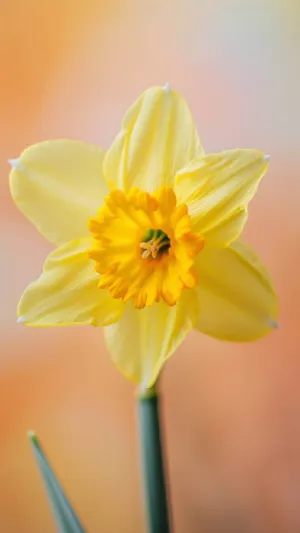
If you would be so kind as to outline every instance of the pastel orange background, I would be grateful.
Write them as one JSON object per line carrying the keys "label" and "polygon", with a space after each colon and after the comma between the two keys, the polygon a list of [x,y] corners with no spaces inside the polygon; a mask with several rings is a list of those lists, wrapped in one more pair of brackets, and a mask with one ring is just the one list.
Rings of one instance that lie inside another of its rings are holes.
{"label": "pastel orange background", "polygon": [[41,140],[62,137],[76,138],[108,147],[117,132],[124,112],[141,91],[153,84],[169,83],[186,96],[194,115],[206,152],[238,147],[260,148],[271,155],[270,170],[251,206],[245,239],[256,249],[269,268],[277,288],[280,302],[280,328],[262,341],[247,346],[220,343],[193,332],[167,365],[162,378],[164,427],[175,529],[176,533],[297,533],[300,529],[300,385],[299,270],[300,252],[299,179],[300,9],[293,0],[214,0],[175,0],[171,1],[105,0],[2,0],[0,4],[0,49],[1,71],[0,98],[0,238],[1,242],[0,283],[0,533],[50,533],[56,531],[26,436],[26,430],[35,428],[89,533],[100,531],[134,533],[144,531],[136,431],[134,387],[121,376],[110,361],[99,329],[87,328],[35,330],[16,324],[16,302],[27,284],[39,275],[44,258],[51,248],[14,206],[9,194],[7,158],[15,157],[28,145]]}

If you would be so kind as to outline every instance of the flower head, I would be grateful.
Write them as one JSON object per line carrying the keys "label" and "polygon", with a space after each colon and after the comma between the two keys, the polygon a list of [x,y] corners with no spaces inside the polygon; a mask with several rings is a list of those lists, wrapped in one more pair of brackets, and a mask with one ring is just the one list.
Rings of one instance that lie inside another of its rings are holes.
{"label": "flower head", "polygon": [[269,159],[259,150],[234,150],[213,154],[204,154],[189,108],[181,96],[166,86],[152,88],[143,93],[126,114],[119,134],[108,151],[78,141],[62,140],[45,142],[29,147],[13,162],[10,180],[12,196],[21,210],[56,248],[47,258],[42,275],[25,290],[18,307],[19,320],[30,326],[52,326],[76,324],[91,324],[104,327],[106,341],[114,361],[124,374],[145,387],[150,387],[156,379],[164,363],[192,328],[220,339],[235,341],[250,341],[265,336],[277,322],[277,301],[269,275],[257,256],[239,238],[247,218],[247,207],[267,169]]}

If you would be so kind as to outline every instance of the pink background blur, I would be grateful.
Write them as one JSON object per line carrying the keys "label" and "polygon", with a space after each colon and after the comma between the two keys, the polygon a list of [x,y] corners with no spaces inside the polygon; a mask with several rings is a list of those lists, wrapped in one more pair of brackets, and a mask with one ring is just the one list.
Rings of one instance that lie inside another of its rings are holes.
{"label": "pink background blur", "polygon": [[90,328],[31,330],[16,324],[16,303],[26,285],[39,275],[44,258],[51,248],[14,206],[8,190],[8,158],[17,156],[28,145],[44,139],[64,137],[81,139],[108,147],[118,130],[124,111],[142,90],[154,84],[169,84],[184,94],[191,107],[206,151],[243,147],[259,148],[271,154],[270,170],[251,206],[245,238],[259,253],[271,271],[280,298],[280,329],[261,342],[245,346],[224,344],[193,332],[167,365],[162,380],[164,425],[176,533],[298,533],[300,529],[300,377],[299,246],[300,224],[299,206],[300,42],[300,9],[295,0],[175,0],[171,1],[122,0],[0,0],[0,47],[1,69],[0,100],[0,295],[0,533],[50,533],[56,531],[26,436],[27,429],[35,429],[89,532],[134,533],[144,531],[139,479],[139,461],[136,437],[134,386],[125,380],[110,362],[100,331]]}

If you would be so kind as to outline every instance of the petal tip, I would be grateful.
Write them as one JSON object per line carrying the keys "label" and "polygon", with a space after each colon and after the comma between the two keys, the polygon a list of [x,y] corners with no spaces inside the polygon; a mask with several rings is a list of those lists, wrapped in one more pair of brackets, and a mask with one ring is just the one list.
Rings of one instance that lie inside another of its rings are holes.
{"label": "petal tip", "polygon": [[20,158],[12,158],[7,160],[13,170],[16,169],[20,170],[24,170],[24,168],[22,164],[21,163]]}
{"label": "petal tip", "polygon": [[170,92],[171,89],[170,84],[168,81],[163,87],[163,89],[166,93]]}

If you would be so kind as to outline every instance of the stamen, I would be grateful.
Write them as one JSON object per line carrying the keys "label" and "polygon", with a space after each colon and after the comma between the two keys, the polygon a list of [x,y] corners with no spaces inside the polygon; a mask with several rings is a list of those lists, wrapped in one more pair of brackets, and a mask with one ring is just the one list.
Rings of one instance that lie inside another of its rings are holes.
{"label": "stamen", "polygon": [[147,259],[151,256],[152,259],[156,259],[160,250],[162,252],[164,247],[166,252],[170,246],[170,240],[166,234],[161,230],[155,230],[151,231],[152,237],[150,240],[141,242],[139,247],[144,250],[141,255],[142,259]]}

